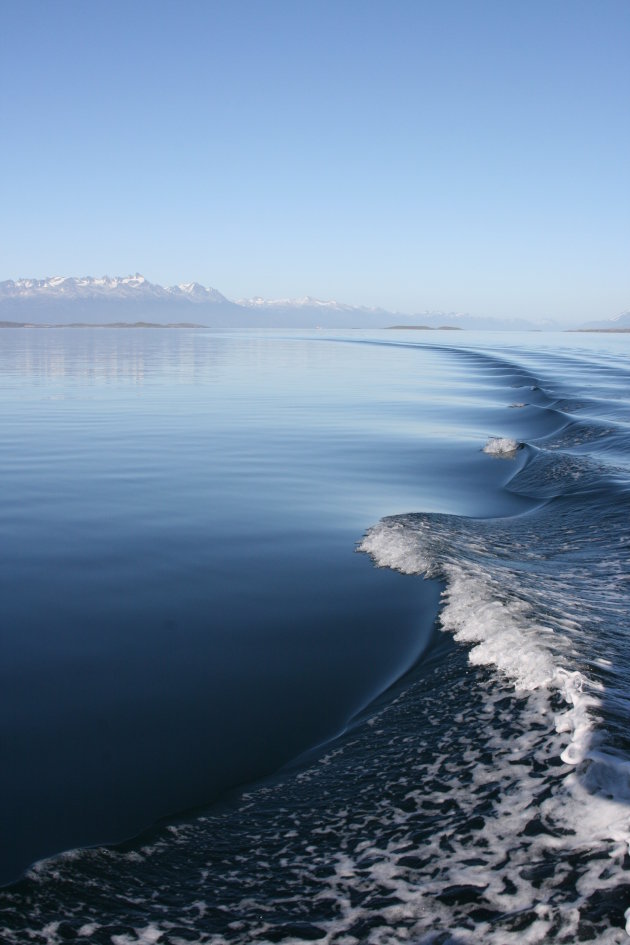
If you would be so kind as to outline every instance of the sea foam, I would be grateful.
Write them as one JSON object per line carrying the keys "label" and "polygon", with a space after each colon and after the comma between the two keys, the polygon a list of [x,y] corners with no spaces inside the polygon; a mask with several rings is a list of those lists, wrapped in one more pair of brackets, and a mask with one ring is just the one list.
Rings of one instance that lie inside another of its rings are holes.
{"label": "sea foam", "polygon": [[517,451],[523,446],[515,440],[508,437],[501,437],[491,436],[488,440],[483,448],[483,452],[495,456],[512,458]]}
{"label": "sea foam", "polygon": [[518,528],[510,541],[510,521],[474,522],[452,516],[410,515],[383,520],[368,531],[359,546],[377,565],[444,580],[440,627],[469,648],[468,659],[472,665],[491,667],[522,694],[542,692],[548,700],[547,711],[554,713],[556,732],[561,735],[560,760],[580,772],[565,782],[573,800],[554,815],[585,837],[592,836],[630,843],[630,829],[626,805],[630,797],[629,766],[612,752],[598,745],[597,719],[601,703],[602,683],[580,670],[574,642],[587,632],[586,621],[580,621],[580,602],[573,599],[569,572],[559,572],[555,581],[549,576],[545,555],[529,551]]}

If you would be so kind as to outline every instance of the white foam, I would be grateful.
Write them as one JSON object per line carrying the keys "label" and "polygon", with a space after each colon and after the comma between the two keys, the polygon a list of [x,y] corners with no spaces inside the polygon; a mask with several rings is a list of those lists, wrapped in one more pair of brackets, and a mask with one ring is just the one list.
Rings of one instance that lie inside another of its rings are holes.
{"label": "white foam", "polygon": [[[471,664],[493,667],[522,693],[546,692],[549,706],[552,697],[560,695],[566,708],[555,712],[555,730],[564,737],[559,750],[561,760],[574,768],[580,766],[580,777],[564,779],[568,796],[558,802],[554,817],[586,842],[596,839],[618,841],[630,848],[630,824],[627,805],[630,800],[630,763],[597,749],[594,716],[600,704],[601,686],[570,665],[573,650],[562,632],[568,626],[580,630],[579,623],[564,616],[545,624],[536,617],[542,608],[505,563],[502,568],[494,547],[486,549],[479,535],[454,532],[454,523],[420,515],[410,519],[386,519],[369,530],[358,549],[369,553],[377,565],[443,579],[445,583],[440,621],[443,630],[452,633],[457,641],[470,646],[468,657]],[[550,588],[544,588],[540,596],[551,595]],[[489,563],[483,563],[484,550]]]}
{"label": "white foam", "polygon": [[[532,910],[540,891],[527,877],[528,864],[542,862],[549,851],[579,852],[586,860],[577,885],[581,903],[623,883],[624,861],[630,848],[630,763],[603,744],[596,725],[604,686],[575,668],[572,639],[581,640],[585,632],[582,608],[575,596],[578,574],[555,567],[556,585],[551,587],[544,570],[518,571],[511,560],[519,545],[502,546],[500,527],[483,526],[446,516],[413,516],[384,520],[368,532],[359,548],[369,553],[377,565],[444,579],[441,628],[469,647],[469,662],[494,668],[523,695],[525,718],[531,717],[531,729],[510,744],[504,743],[501,726],[497,724],[492,768],[480,764],[471,745],[474,785],[490,781],[505,785],[491,817],[485,819],[483,831],[486,853],[500,861],[509,848],[511,894],[503,886],[504,872],[464,865],[471,852],[449,836],[452,851],[448,867],[443,850],[436,843],[434,853],[450,883],[473,886],[483,880],[488,884],[483,897],[507,911]],[[463,932],[461,942],[485,941],[505,945],[509,942],[547,942],[553,910],[541,904],[538,918],[521,935],[478,925],[473,936]],[[549,796],[541,802],[536,800],[541,785],[531,773],[531,758],[538,756],[544,767],[555,754],[567,767]],[[535,811],[553,831],[525,841],[522,836]],[[487,714],[478,723],[487,733],[500,714],[495,697],[489,694]],[[575,915],[563,914],[564,934],[577,936],[581,910],[576,900]],[[611,927],[597,941],[617,943],[626,932]],[[544,718],[553,718],[556,736],[537,733]],[[523,559],[536,561],[536,551],[522,545]],[[419,806],[427,798],[423,785],[415,792]],[[555,882],[561,879],[562,859],[556,859]],[[630,935],[630,908],[625,913],[625,931]],[[566,708],[557,710],[558,695]],[[434,884],[438,894],[441,879]]]}
{"label": "white foam", "polygon": [[483,448],[483,452],[494,456],[511,457],[522,445],[513,439],[506,437],[501,437],[491,436]]}
{"label": "white foam", "polygon": [[556,669],[550,653],[538,640],[528,619],[530,615],[529,607],[519,599],[499,600],[478,569],[473,568],[468,572],[462,567],[448,566],[448,586],[444,594],[445,605],[441,613],[442,628],[450,631],[458,641],[472,645],[469,655],[470,662],[476,665],[494,665],[519,689],[530,690],[549,685],[553,680]]}
{"label": "white foam", "polygon": [[143,928],[138,928],[134,929],[133,937],[124,933],[111,936],[112,945],[155,945],[163,935],[164,929],[156,925],[150,923]]}

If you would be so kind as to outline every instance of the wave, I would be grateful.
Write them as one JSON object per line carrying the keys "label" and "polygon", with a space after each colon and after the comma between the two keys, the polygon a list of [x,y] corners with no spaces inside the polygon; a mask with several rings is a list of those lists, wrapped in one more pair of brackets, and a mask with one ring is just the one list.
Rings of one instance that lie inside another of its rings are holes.
{"label": "wave", "polygon": [[[621,883],[630,845],[630,764],[624,732],[630,713],[625,669],[628,653],[626,616],[630,608],[630,540],[627,535],[630,507],[627,458],[630,454],[627,426],[591,420],[577,420],[567,415],[556,431],[536,443],[521,444],[510,437],[490,437],[483,452],[513,459],[519,446],[525,448],[526,460],[506,487],[533,500],[533,510],[511,518],[483,520],[436,514],[410,514],[386,518],[368,530],[358,547],[380,566],[445,581],[440,618],[441,627],[467,648],[469,664],[491,668],[522,697],[532,730],[529,744],[521,742],[515,756],[542,748],[536,730],[541,717],[552,717],[555,737],[546,736],[546,745],[566,767],[561,780],[539,808],[546,830],[554,834],[556,850],[563,849],[567,857],[581,854],[588,859],[579,880],[576,908],[599,891]],[[494,812],[504,845],[517,844],[523,824],[500,800]],[[630,898],[624,890],[626,927],[630,935]],[[523,782],[524,807],[534,802]],[[530,856],[541,857],[543,851],[528,844]],[[513,766],[516,759],[503,751],[503,762]]]}

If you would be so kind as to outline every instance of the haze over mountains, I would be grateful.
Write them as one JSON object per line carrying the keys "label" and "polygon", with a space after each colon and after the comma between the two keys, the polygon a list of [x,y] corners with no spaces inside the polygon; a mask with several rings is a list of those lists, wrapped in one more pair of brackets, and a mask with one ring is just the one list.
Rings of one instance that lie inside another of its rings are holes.
{"label": "haze over mountains", "polygon": [[[370,328],[398,326],[419,326],[506,330],[549,329],[567,327],[550,321],[539,323],[517,320],[487,318],[452,312],[427,312],[404,314],[307,297],[268,300],[258,297],[231,301],[214,288],[205,287],[195,282],[165,287],[151,282],[138,273],[123,277],[52,277],[41,279],[8,280],[0,283],[0,322],[39,325],[134,323],[139,322],[166,325],[184,323],[216,328]],[[630,312],[625,312],[607,321],[584,327],[630,328]]]}
{"label": "haze over mountains", "polygon": [[630,310],[626,310],[615,315],[606,320],[600,321],[589,322],[582,326],[584,330],[591,329],[614,331],[621,331],[630,330]]}

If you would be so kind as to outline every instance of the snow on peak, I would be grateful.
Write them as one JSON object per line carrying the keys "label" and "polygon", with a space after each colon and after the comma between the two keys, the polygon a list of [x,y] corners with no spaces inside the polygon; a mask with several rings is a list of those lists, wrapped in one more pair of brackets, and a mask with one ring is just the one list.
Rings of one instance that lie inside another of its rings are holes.
{"label": "snow on peak", "polygon": [[224,297],[214,289],[204,287],[197,283],[185,283],[179,286],[166,287],[149,282],[141,273],[137,273],[124,276],[79,277],[53,276],[42,279],[20,279],[16,281],[10,280],[0,283],[0,299],[62,299],[66,300],[110,299],[115,300],[119,298],[129,300],[186,299],[192,301],[219,302],[225,301]]}
{"label": "snow on peak", "polygon": [[294,298],[289,297],[272,299],[266,299],[259,296],[235,300],[236,304],[250,308],[268,308],[295,309],[314,308],[318,309],[348,312],[355,311],[364,311],[360,307],[349,305],[332,300],[323,300],[309,296],[305,296]]}

